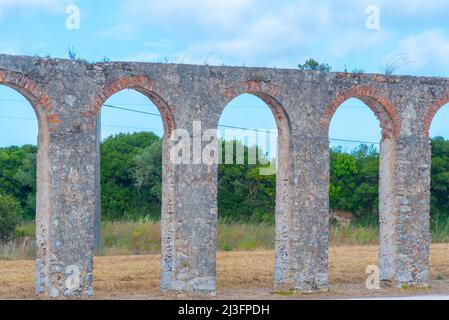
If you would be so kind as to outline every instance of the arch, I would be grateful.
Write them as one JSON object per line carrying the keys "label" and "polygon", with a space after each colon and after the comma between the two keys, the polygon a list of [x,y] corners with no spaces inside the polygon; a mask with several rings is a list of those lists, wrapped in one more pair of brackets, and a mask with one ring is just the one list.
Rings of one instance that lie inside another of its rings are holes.
{"label": "arch", "polygon": [[7,86],[15,90],[25,97],[32,106],[38,120],[39,126],[39,131],[45,132],[49,124],[51,131],[55,131],[55,127],[60,121],[59,114],[51,114],[47,115],[47,111],[51,110],[53,106],[52,102],[44,92],[37,84],[37,83],[23,74],[7,70],[0,69],[0,84]]}
{"label": "arch", "polygon": [[289,245],[289,225],[291,213],[292,187],[292,181],[290,177],[290,147],[291,123],[288,114],[283,106],[275,96],[279,97],[282,96],[282,89],[267,82],[253,80],[239,83],[238,85],[232,87],[225,92],[225,98],[223,106],[220,110],[220,118],[227,106],[236,98],[244,94],[250,94],[262,100],[270,109],[274,118],[278,132],[277,153],[277,161],[275,203],[275,253],[274,287],[278,289],[283,287],[287,281],[287,276]]}
{"label": "arch", "polygon": [[[48,246],[51,246],[50,236],[51,232],[51,226],[50,222],[52,211],[51,175],[50,171],[51,165],[49,154],[49,136],[51,132],[55,132],[58,126],[61,122],[59,115],[52,113],[53,107],[53,102],[45,92],[39,87],[37,83],[23,74],[2,69],[0,69],[0,85],[4,85],[18,92],[25,97],[32,107],[36,115],[38,123],[38,147],[36,163],[36,242],[37,246],[36,263],[36,272],[43,272],[45,268],[48,268],[47,262],[49,253]],[[36,279],[36,289],[38,293],[42,285],[39,279]]]}
{"label": "arch", "polygon": [[424,132],[427,138],[430,134],[430,128],[433,120],[438,111],[449,102],[449,92],[445,94],[431,105],[427,114],[425,118],[424,119],[424,124],[423,122],[424,128]]}
{"label": "arch", "polygon": [[356,86],[338,93],[332,100],[328,106],[326,107],[324,119],[322,121],[323,128],[328,132],[329,130],[330,123],[337,109],[347,100],[351,98],[357,98],[366,104],[374,113],[380,122],[383,138],[393,138],[398,136],[400,132],[400,122],[397,114],[395,105],[384,95],[379,91],[369,86]]}
{"label": "arch", "polygon": [[394,280],[395,269],[394,262],[396,251],[396,244],[394,240],[394,231],[396,227],[394,218],[395,190],[394,184],[396,173],[395,174],[396,140],[400,133],[400,124],[395,105],[381,92],[369,86],[356,86],[338,93],[327,107],[325,115],[322,124],[328,134],[331,122],[337,109],[347,100],[353,98],[357,98],[372,110],[379,121],[382,133],[382,139],[379,151],[379,183],[378,192],[379,202],[378,206],[379,212],[379,258],[380,280],[389,282]]}
{"label": "arch", "polygon": [[[100,93],[96,96],[94,101],[86,115],[87,116],[91,116],[95,119],[104,103],[114,94],[125,89],[133,89],[148,97],[157,107],[161,115],[163,122],[165,134],[169,137],[174,129],[174,119],[168,105],[161,96],[161,95],[156,92],[153,80],[145,76],[127,76],[117,79],[103,87]],[[91,124],[93,128],[93,121]]]}
{"label": "arch", "polygon": [[[166,241],[172,235],[166,235],[167,230],[172,227],[165,224],[171,224],[170,215],[174,210],[174,191],[173,187],[174,183],[173,167],[169,159],[170,137],[175,127],[174,118],[168,104],[162,97],[159,90],[155,89],[155,82],[151,79],[145,76],[126,76],[116,79],[106,84],[95,97],[85,115],[89,118],[89,125],[91,129],[95,127],[95,122],[100,120],[99,113],[103,105],[114,95],[126,89],[134,90],[151,100],[157,108],[160,113],[164,129],[164,134],[162,138],[162,184],[161,219],[161,248],[160,246],[161,258],[160,270],[161,276],[161,288],[163,288],[163,279],[166,272],[166,264],[173,265],[172,261],[173,241]],[[93,236],[95,249],[98,249],[100,241],[101,216],[100,197],[99,187],[101,182],[100,169],[100,141],[96,140],[96,172],[95,176],[96,184],[96,208],[94,220]]]}
{"label": "arch", "polygon": [[272,112],[276,122],[280,136],[284,134],[288,136],[291,131],[291,124],[287,113],[282,105],[275,97],[283,95],[280,87],[260,81],[253,80],[249,81],[245,81],[233,86],[225,92],[225,98],[224,105],[220,111],[220,116],[228,104],[237,97],[244,94],[251,94],[257,97],[263,101],[268,105]]}

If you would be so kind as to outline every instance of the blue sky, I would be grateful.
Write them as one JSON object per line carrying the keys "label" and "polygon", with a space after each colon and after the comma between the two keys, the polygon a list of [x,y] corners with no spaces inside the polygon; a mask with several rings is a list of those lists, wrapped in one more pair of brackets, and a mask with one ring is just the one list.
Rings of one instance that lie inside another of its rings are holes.
{"label": "blue sky", "polygon": [[[449,1],[441,0],[368,0],[336,0],[328,1],[308,0],[286,1],[240,0],[139,0],[117,1],[0,0],[0,53],[68,57],[68,48],[73,46],[78,56],[89,61],[99,61],[103,59],[185,63],[295,68],[309,57],[329,63],[336,70],[362,69],[366,72],[383,72],[387,63],[395,60],[405,65],[396,71],[397,74],[449,76],[449,25],[447,21]],[[37,129],[32,110],[22,97],[11,90],[0,87],[0,146],[35,142]],[[370,110],[357,100],[350,100],[339,110],[331,123],[331,138],[378,142],[380,138],[379,124]],[[273,117],[262,101],[250,96],[243,96],[233,101],[222,117],[222,124],[269,130],[275,128]],[[103,108],[103,136],[125,131],[148,129],[160,134],[162,130],[161,120],[156,117]],[[141,94],[125,91],[113,96],[108,102],[125,107],[153,112],[158,110]],[[432,126],[432,134],[449,137],[449,112],[443,107]],[[81,10],[80,30],[66,29],[66,6],[74,4]],[[377,5],[380,13],[380,29],[366,28],[367,5]],[[354,145],[341,144],[349,148]]]}

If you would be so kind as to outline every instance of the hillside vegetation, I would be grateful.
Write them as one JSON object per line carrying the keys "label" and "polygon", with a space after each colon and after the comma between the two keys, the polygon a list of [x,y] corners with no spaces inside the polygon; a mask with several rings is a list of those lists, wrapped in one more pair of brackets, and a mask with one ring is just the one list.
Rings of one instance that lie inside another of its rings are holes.
{"label": "hillside vegetation", "polygon": [[[162,148],[160,138],[149,131],[130,134],[120,134],[107,138],[101,145],[101,198],[103,222],[136,222],[143,221],[156,222],[160,220],[161,198]],[[330,150],[330,205],[332,209],[345,210],[353,213],[355,218],[352,223],[352,227],[369,229],[377,233],[378,223],[378,201],[379,155],[378,150],[372,146],[361,145],[348,153],[338,147]],[[219,188],[218,197],[219,217],[221,224],[262,224],[270,227],[274,224],[275,190],[276,176],[260,175],[259,169],[267,164],[245,165],[219,165]],[[32,223],[35,217],[36,171],[36,146],[25,145],[21,147],[14,146],[0,149],[0,241],[8,241],[14,236],[21,236],[16,227]],[[449,141],[437,136],[432,141],[432,189],[431,198],[432,230],[436,241],[444,241],[449,233]],[[268,160],[262,156],[263,152],[258,149],[259,159],[265,164]],[[233,144],[238,142],[222,142],[223,150]],[[251,148],[244,147],[246,160]]]}

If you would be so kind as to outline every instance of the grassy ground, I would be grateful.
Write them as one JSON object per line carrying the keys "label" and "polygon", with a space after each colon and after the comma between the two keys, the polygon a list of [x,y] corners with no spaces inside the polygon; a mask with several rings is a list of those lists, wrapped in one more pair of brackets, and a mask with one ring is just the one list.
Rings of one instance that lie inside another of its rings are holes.
{"label": "grassy ground", "polygon": [[[94,286],[97,298],[148,298],[159,299],[167,298],[159,294],[160,227],[158,223],[148,222],[133,223],[129,222],[103,223],[102,229],[103,249],[95,259],[95,275]],[[239,224],[229,225],[219,224],[218,229],[217,278],[218,298],[229,299],[248,299],[304,298],[304,296],[294,296],[273,292],[274,246],[274,227],[269,225]],[[321,298],[430,294],[447,293],[449,289],[449,243],[433,244],[431,248],[431,269],[432,289],[422,290],[391,290],[369,291],[365,288],[366,266],[377,264],[378,248],[378,229],[349,226],[349,227],[331,227],[329,263],[330,292],[306,297]],[[30,224],[19,227],[16,232],[16,240],[6,245],[0,245],[0,298],[34,298],[34,258],[35,254],[34,235],[34,225]],[[432,234],[434,242],[446,242],[448,236],[441,232]]]}
{"label": "grassy ground", "polygon": [[[165,298],[159,294],[160,224],[143,220],[142,222],[125,222],[103,223],[102,228],[103,248],[95,259],[95,278],[94,286],[97,298]],[[270,225],[240,224],[220,224],[218,228],[217,279],[219,298],[234,299],[258,298],[262,299],[285,298],[299,298],[295,296],[273,293],[274,245],[274,227]],[[433,293],[447,293],[449,289],[449,243],[433,244],[431,250],[431,267],[432,289],[423,291],[393,290],[367,291],[365,287],[366,266],[377,264],[378,229],[353,226],[343,227],[331,227],[330,238],[329,273],[331,291],[328,293],[306,297],[349,297],[428,294]],[[15,240],[5,245],[0,245],[0,298],[33,298],[34,285],[35,227],[32,223],[17,228]],[[435,243],[448,241],[447,225],[443,225],[432,234]]]}
{"label": "grassy ground", "polygon": [[[143,222],[106,222],[102,224],[102,249],[99,255],[104,256],[137,255],[146,254],[158,254],[160,250],[160,225],[156,222],[141,221]],[[218,224],[217,247],[219,251],[241,251],[274,250],[274,226],[261,224]],[[330,232],[330,246],[378,245],[378,229],[358,226],[332,226]],[[5,245],[0,244],[0,260],[9,259],[33,259],[35,255],[35,246],[34,242],[35,230],[34,224],[25,224],[16,230],[16,240]],[[433,225],[432,239],[434,243],[449,243],[449,223]]]}
{"label": "grassy ground", "polygon": [[[156,254],[160,252],[160,224],[153,222],[105,222],[102,226],[102,241],[103,247],[99,255],[108,256],[151,254]],[[241,251],[274,250],[274,226],[261,224],[218,224],[217,246],[219,251]],[[16,229],[16,239],[6,245],[0,245],[0,259],[33,259],[35,255],[35,248],[34,244],[35,228],[34,224],[26,224]],[[330,234],[330,243],[335,246],[350,245],[373,245],[378,243],[378,230],[371,228],[353,227],[340,227],[332,228]]]}
{"label": "grassy ground", "polygon": [[[331,247],[329,261],[330,292],[316,295],[296,296],[283,293],[274,293],[273,288],[274,251],[270,250],[265,250],[229,252],[219,252],[217,258],[218,298],[229,299],[268,299],[303,298],[356,297],[369,296],[435,294],[448,292],[449,284],[449,244],[434,244],[431,248],[431,272],[432,288],[424,290],[400,290],[394,289],[375,291],[369,291],[364,287],[367,276],[365,273],[366,267],[377,263],[377,246],[339,246]],[[159,292],[159,255],[108,256],[95,257],[95,267],[94,287],[97,298],[151,298],[155,299],[164,298]],[[34,284],[34,262],[29,260],[2,260],[0,264],[0,298],[33,298]]]}

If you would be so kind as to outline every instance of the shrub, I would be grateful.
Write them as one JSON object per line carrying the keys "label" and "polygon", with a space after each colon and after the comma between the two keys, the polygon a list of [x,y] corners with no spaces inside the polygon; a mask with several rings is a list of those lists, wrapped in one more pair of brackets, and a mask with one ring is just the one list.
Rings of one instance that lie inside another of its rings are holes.
{"label": "shrub", "polygon": [[0,242],[6,242],[10,240],[13,236],[16,228],[20,221],[21,211],[21,207],[19,202],[13,197],[9,195],[0,194]]}

